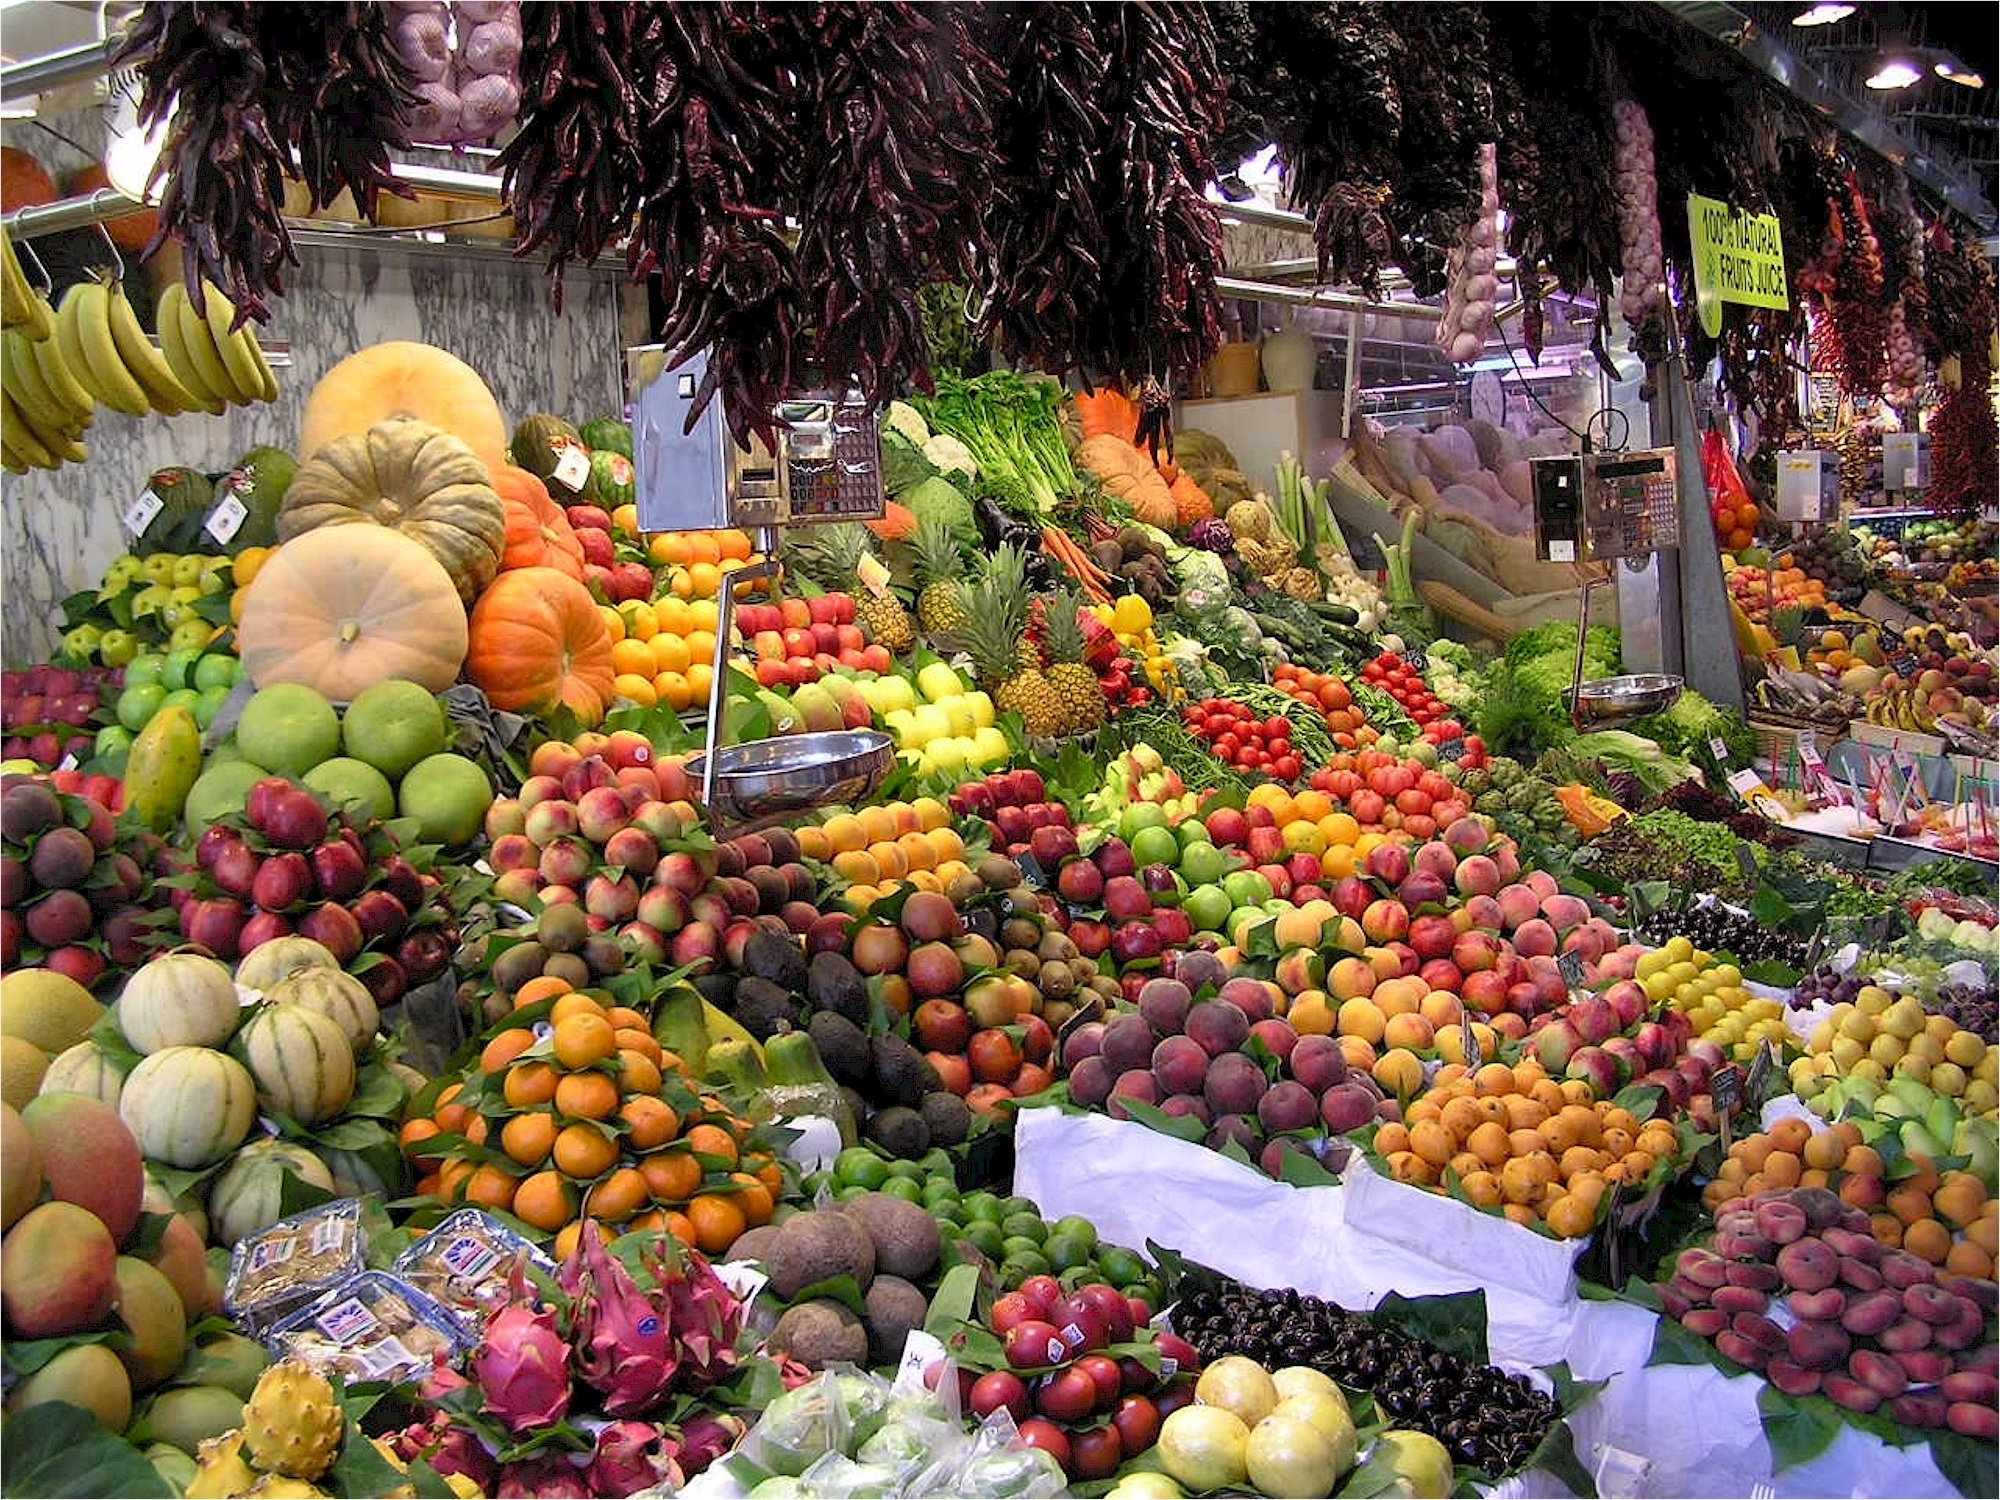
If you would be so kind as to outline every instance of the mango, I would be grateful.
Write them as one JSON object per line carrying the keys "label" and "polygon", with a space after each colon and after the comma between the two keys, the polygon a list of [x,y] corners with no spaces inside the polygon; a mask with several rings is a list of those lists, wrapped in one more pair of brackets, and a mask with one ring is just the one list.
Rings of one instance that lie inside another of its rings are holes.
{"label": "mango", "polygon": [[41,1094],[22,1111],[22,1118],[39,1144],[44,1175],[53,1198],[87,1208],[103,1221],[115,1241],[122,1244],[139,1222],[145,1185],[144,1163],[137,1144],[118,1112],[98,1099],[78,1094]]}
{"label": "mango", "polygon": [[129,1378],[117,1355],[103,1344],[86,1344],[67,1348],[15,1388],[6,1403],[6,1410],[13,1415],[47,1402],[62,1401],[83,1408],[112,1433],[122,1433],[131,1422],[132,1394]]}
{"label": "mango", "polygon": [[224,1332],[201,1340],[193,1346],[176,1378],[176,1385],[220,1387],[235,1394],[239,1403],[247,1401],[258,1379],[270,1361],[266,1350],[255,1341],[241,1335]]}
{"label": "mango", "polygon": [[8,1228],[39,1201],[44,1183],[39,1145],[19,1114],[11,1105],[0,1104],[0,1231]]}
{"label": "mango", "polygon": [[40,967],[14,970],[0,980],[0,1034],[29,1041],[51,1057],[84,1040],[104,1010],[84,987],[66,975]]}
{"label": "mango", "polygon": [[0,1243],[0,1306],[8,1333],[21,1338],[45,1338],[97,1328],[109,1317],[117,1297],[117,1246],[101,1220],[87,1209],[67,1202],[46,1202],[31,1210],[19,1220]]}
{"label": "mango", "polygon": [[149,1253],[142,1257],[160,1273],[174,1289],[181,1302],[187,1320],[191,1322],[220,1309],[209,1305],[209,1283],[206,1248],[200,1235],[185,1217],[175,1214],[170,1219],[159,1241]]}
{"label": "mango", "polygon": [[49,1055],[30,1041],[17,1036],[0,1034],[0,1101],[17,1110],[21,1109],[36,1096],[51,1060]]}
{"label": "mango", "polygon": [[163,1383],[176,1371],[185,1353],[187,1318],[180,1296],[162,1272],[146,1261],[123,1255],[117,1259],[115,1274],[118,1290],[117,1316],[131,1335],[130,1345],[117,1351],[135,1390],[143,1392]]}
{"label": "mango", "polygon": [[197,1451],[202,1442],[239,1426],[242,1420],[244,1397],[214,1384],[169,1388],[154,1397],[146,1411],[146,1418],[154,1438],[187,1452]]}
{"label": "mango", "polygon": [[198,1470],[193,1457],[170,1444],[153,1442],[143,1450],[143,1455],[176,1494],[183,1494],[195,1480]]}

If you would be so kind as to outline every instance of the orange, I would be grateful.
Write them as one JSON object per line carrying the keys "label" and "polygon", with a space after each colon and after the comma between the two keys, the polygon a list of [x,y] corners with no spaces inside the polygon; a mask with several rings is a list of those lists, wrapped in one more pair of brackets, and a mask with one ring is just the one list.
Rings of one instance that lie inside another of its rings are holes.
{"label": "orange", "polygon": [[720,1254],[745,1232],[748,1226],[744,1211],[735,1200],[735,1195],[701,1194],[690,1201],[686,1210],[686,1215],[693,1229],[697,1248],[708,1254]]}
{"label": "orange", "polygon": [[759,1178],[747,1172],[731,1173],[731,1181],[741,1189],[735,1196],[749,1225],[754,1227],[769,1222],[775,1208],[774,1193]]}
{"label": "orange", "polygon": [[647,1031],[649,1026],[647,1018],[639,1011],[623,1005],[611,1005],[604,1010],[605,1019],[618,1031],[630,1030]]}
{"label": "orange", "polygon": [[739,1159],[739,1150],[736,1138],[728,1131],[715,1124],[702,1123],[694,1126],[686,1132],[685,1140],[690,1149],[700,1154],[723,1158],[728,1167],[734,1167]]}
{"label": "orange", "polygon": [[553,975],[536,975],[524,983],[514,994],[514,1004],[517,1009],[569,994],[569,985],[565,980]]}
{"label": "orange", "polygon": [[637,1215],[628,1222],[625,1229],[626,1234],[655,1235],[663,1235],[669,1232],[667,1225],[667,1215],[658,1208],[651,1208]]}
{"label": "orange", "polygon": [[663,632],[656,635],[648,642],[652,673],[684,674],[692,660],[686,637],[679,634]]}
{"label": "orange", "polygon": [[408,1121],[400,1128],[398,1139],[413,1165],[424,1167],[435,1167],[442,1161],[442,1157],[422,1155],[416,1148],[422,1143],[442,1133],[437,1124],[433,1120],[419,1118]]}
{"label": "orange", "polygon": [[617,1140],[594,1124],[581,1122],[563,1127],[554,1140],[552,1154],[556,1167],[574,1179],[587,1180],[600,1176],[617,1163],[619,1151]]}
{"label": "orange", "polygon": [[628,1127],[626,1139],[636,1152],[650,1151],[674,1139],[679,1129],[679,1117],[672,1107],[658,1097],[636,1096],[627,1099],[619,1110],[619,1117]]}
{"label": "orange", "polygon": [[[559,1263],[567,1261],[576,1254],[580,1242],[584,1221],[579,1219],[565,1225],[558,1231],[551,1247],[552,1254]],[[600,1235],[607,1242],[613,1237],[599,1224]],[[588,1222],[597,1223],[594,1219]]]}
{"label": "orange", "polygon": [[713,533],[718,549],[719,560],[747,561],[753,554],[752,538],[741,529],[728,529]]}
{"label": "orange", "polygon": [[695,1247],[695,1231],[692,1223],[686,1214],[678,1210],[671,1210],[664,1215],[665,1231],[687,1246]]}
{"label": "orange", "polygon": [[717,638],[712,630],[696,629],[688,633],[686,640],[691,659],[689,673],[691,679],[697,670],[712,674],[712,664]]}
{"label": "orange", "polygon": [[609,605],[596,606],[606,626],[608,638],[614,645],[624,639],[626,634],[626,622],[617,609]]}
{"label": "orange", "polygon": [[503,1096],[508,1104],[518,1108],[547,1103],[554,1099],[561,1076],[551,1063],[540,1060],[517,1062],[509,1068],[503,1086]]}
{"label": "orange", "polygon": [[650,678],[657,669],[653,664],[654,658],[647,639],[639,639],[630,635],[612,646],[612,664],[614,673],[639,675]]}
{"label": "orange", "polygon": [[467,1141],[475,1145],[484,1145],[487,1139],[490,1127],[486,1116],[478,1114],[469,1114],[463,1128],[463,1133]]}
{"label": "orange", "polygon": [[614,697],[623,698],[642,708],[651,708],[658,702],[659,692],[650,674],[620,673],[614,677],[613,690]]}
{"label": "orange", "polygon": [[489,1074],[500,1072],[536,1041],[533,1031],[524,1027],[515,1027],[502,1031],[489,1041],[480,1054],[480,1068]]}
{"label": "orange", "polygon": [[654,1199],[662,1203],[678,1203],[686,1201],[699,1191],[704,1177],[703,1169],[690,1150],[669,1149],[654,1152],[639,1159],[639,1168]]}
{"label": "orange", "polygon": [[432,1116],[441,1129],[450,1133],[460,1133],[473,1113],[471,1106],[453,1102],[462,1091],[463,1083],[454,1082],[441,1091],[434,1102]]}
{"label": "orange", "polygon": [[457,1203],[462,1201],[465,1188],[477,1168],[475,1163],[461,1159],[453,1159],[445,1162],[439,1170],[437,1196],[445,1203]]}
{"label": "orange", "polygon": [[489,1163],[479,1166],[465,1183],[463,1193],[464,1201],[486,1208],[503,1211],[510,1209],[517,1192],[518,1180],[498,1166]]}
{"label": "orange", "polygon": [[558,1112],[567,1117],[584,1120],[606,1120],[615,1112],[620,1102],[620,1092],[617,1084],[608,1074],[592,1070],[562,1075],[555,1089],[554,1100]]}
{"label": "orange", "polygon": [[529,1111],[514,1116],[507,1121],[501,1131],[501,1149],[516,1163],[529,1167],[537,1167],[547,1160],[559,1131],[553,1114],[542,1111]]}
{"label": "orange", "polygon": [[600,1014],[573,1014],[557,1021],[554,1033],[554,1051],[557,1062],[565,1069],[577,1070],[611,1057],[617,1048],[614,1027]]}
{"label": "orange", "polygon": [[698,659],[693,661],[685,674],[691,701],[705,701],[710,691],[714,675],[712,663],[707,659]]}
{"label": "orange", "polygon": [[548,1020],[556,1026],[572,1015],[589,1015],[605,1018],[604,1006],[593,997],[578,991],[566,991],[551,1009]]}
{"label": "orange", "polygon": [[690,564],[703,563],[712,565],[720,560],[722,555],[719,541],[713,533],[697,531],[687,533],[687,550]]}
{"label": "orange", "polygon": [[685,564],[689,559],[688,533],[670,532],[655,535],[648,545],[648,553],[656,562],[673,565]]}
{"label": "orange", "polygon": [[687,676],[677,672],[661,672],[654,679],[656,702],[663,702],[676,711],[684,710],[692,704],[697,694],[694,686]]}
{"label": "orange", "polygon": [[638,1095],[657,1095],[663,1080],[660,1068],[652,1059],[635,1050],[623,1049],[618,1054],[621,1067],[618,1081],[621,1088],[628,1093]]}
{"label": "orange", "polygon": [[[633,1026],[614,1019],[616,1045],[620,1052],[635,1052],[658,1065],[663,1054],[663,1050],[658,1042],[645,1027],[642,1022]],[[626,1093],[634,1091],[628,1086]]]}
{"label": "orange", "polygon": [[613,1223],[624,1223],[648,1205],[648,1189],[644,1178],[637,1168],[622,1165],[593,1186],[586,1196],[585,1207],[592,1216]]}

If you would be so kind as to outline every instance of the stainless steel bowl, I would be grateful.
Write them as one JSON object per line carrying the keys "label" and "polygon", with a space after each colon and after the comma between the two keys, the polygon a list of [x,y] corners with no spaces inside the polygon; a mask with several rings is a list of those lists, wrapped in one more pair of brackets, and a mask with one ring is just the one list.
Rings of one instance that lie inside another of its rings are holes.
{"label": "stainless steel bowl", "polygon": [[1586,719],[1601,722],[1626,720],[1663,712],[1674,704],[1685,690],[1684,678],[1667,674],[1631,674],[1583,682],[1579,689],[1564,689],[1562,696],[1564,707]]}
{"label": "stainless steel bowl", "polygon": [[[893,737],[876,730],[843,730],[755,740],[722,748],[717,754],[716,787],[710,815],[724,821],[770,820],[828,805],[858,803],[878,787],[894,763]],[[686,772],[698,789],[705,778],[707,756],[699,754],[687,763]]]}

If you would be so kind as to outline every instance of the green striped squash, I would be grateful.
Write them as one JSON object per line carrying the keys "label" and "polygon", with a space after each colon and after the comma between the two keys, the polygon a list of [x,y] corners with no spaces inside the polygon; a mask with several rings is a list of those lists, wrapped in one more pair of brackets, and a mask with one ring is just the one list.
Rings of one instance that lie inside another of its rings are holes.
{"label": "green striped squash", "polygon": [[340,1028],[357,1060],[364,1056],[374,1041],[380,1019],[377,1005],[363,982],[337,968],[304,968],[293,973],[265,991],[265,998],[272,1005],[287,1004],[298,1005],[329,1018]]}
{"label": "green striped squash", "polygon": [[173,1046],[147,1055],[129,1074],[119,1100],[119,1115],[136,1139],[144,1156],[172,1167],[195,1169],[220,1161],[244,1141],[256,1119],[256,1085],[244,1065],[223,1053],[207,1047]]}
{"label": "green striped squash", "polygon": [[324,1163],[302,1144],[265,1137],[241,1148],[211,1183],[207,1198],[213,1242],[226,1247],[277,1222],[282,1217],[283,1189],[287,1175],[311,1184],[332,1196],[335,1190],[332,1177]]}
{"label": "green striped squash", "polygon": [[262,1007],[240,1033],[233,1051],[255,1080],[257,1103],[267,1114],[282,1115],[302,1125],[316,1124],[340,1114],[354,1095],[356,1072],[353,1051],[345,1034],[333,1019],[303,1005],[279,1003]]}

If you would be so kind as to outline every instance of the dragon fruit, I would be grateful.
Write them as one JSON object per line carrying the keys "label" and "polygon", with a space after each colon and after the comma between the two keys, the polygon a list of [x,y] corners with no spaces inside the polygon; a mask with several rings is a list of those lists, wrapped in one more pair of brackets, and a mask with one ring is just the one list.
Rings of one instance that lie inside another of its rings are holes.
{"label": "dragon fruit", "polygon": [[543,1455],[502,1466],[492,1494],[499,1500],[589,1500],[595,1494],[584,1472],[561,1455]]}
{"label": "dragon fruit", "polygon": [[747,1435],[747,1425],[739,1418],[730,1414],[702,1412],[689,1418],[681,1427],[678,1461],[683,1472],[690,1477],[701,1473],[713,1463],[733,1450]]}
{"label": "dragon fruit", "polygon": [[455,1425],[447,1413],[435,1411],[427,1422],[415,1423],[396,1432],[392,1440],[398,1456],[407,1461],[424,1460],[441,1476],[462,1475],[471,1480],[485,1493],[491,1489],[495,1468],[492,1458],[477,1436],[466,1428]]}
{"label": "dragon fruit", "polygon": [[561,1284],[572,1300],[576,1343],[576,1370],[583,1380],[604,1397],[605,1411],[615,1417],[637,1415],[659,1403],[667,1394],[679,1366],[676,1346],[665,1311],[639,1289],[623,1263],[609,1253],[596,1222],[586,1219],[575,1251],[559,1272]]}
{"label": "dragon fruit", "polygon": [[699,1252],[682,1247],[677,1240],[662,1236],[647,1264],[666,1297],[666,1312],[687,1385],[706,1388],[728,1377],[735,1368],[736,1343],[742,1329],[744,1307]]}
{"label": "dragon fruit", "polygon": [[1234,550],[1235,542],[1232,530],[1226,520],[1211,515],[1195,522],[1188,532],[1188,541],[1191,546],[1219,554],[1227,555]]}
{"label": "dragon fruit", "polygon": [[683,1475],[676,1458],[680,1445],[652,1423],[628,1419],[612,1423],[599,1432],[587,1476],[591,1491],[599,1496],[624,1497],[666,1482],[677,1489],[683,1482]]}
{"label": "dragon fruit", "polygon": [[454,1391],[466,1388],[470,1383],[466,1378],[446,1363],[444,1354],[435,1355],[433,1368],[419,1384],[417,1394],[424,1401],[437,1404]]}
{"label": "dragon fruit", "polygon": [[484,1400],[484,1410],[501,1418],[514,1432],[526,1432],[559,1422],[568,1410],[572,1392],[569,1369],[572,1347],[563,1340],[553,1310],[538,1307],[530,1300],[520,1300],[502,1309],[488,1324],[483,1341],[471,1358],[471,1368]]}

